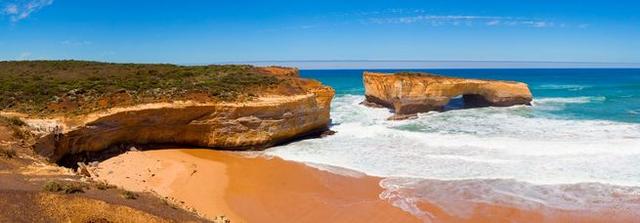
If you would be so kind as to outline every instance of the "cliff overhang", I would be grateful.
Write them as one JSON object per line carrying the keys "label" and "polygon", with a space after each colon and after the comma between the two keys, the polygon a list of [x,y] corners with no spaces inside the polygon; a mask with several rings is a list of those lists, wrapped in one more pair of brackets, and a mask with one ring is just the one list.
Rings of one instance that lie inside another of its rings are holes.
{"label": "cliff overhang", "polygon": [[[64,157],[92,153],[99,153],[119,145],[169,145],[199,147],[229,150],[257,150],[325,131],[330,123],[330,105],[335,93],[333,89],[317,81],[299,77],[299,72],[296,68],[276,67],[229,66],[205,66],[187,67],[168,65],[105,64],[89,62],[47,62],[3,63],[10,75],[0,78],[0,82],[12,83],[13,88],[22,90],[15,93],[2,92],[13,97],[14,101],[0,101],[2,106],[1,114],[20,118],[28,124],[33,132],[39,136],[34,146],[35,151],[52,162],[60,162]],[[42,93],[30,87],[40,82],[53,83],[60,88],[78,88],[71,91],[63,90],[53,90]],[[114,71],[112,80],[93,75],[105,70]],[[16,82],[22,75],[33,76],[28,81]],[[129,83],[136,80],[145,82],[141,84]],[[37,101],[30,99],[40,95]],[[63,68],[67,73],[57,70]]]}

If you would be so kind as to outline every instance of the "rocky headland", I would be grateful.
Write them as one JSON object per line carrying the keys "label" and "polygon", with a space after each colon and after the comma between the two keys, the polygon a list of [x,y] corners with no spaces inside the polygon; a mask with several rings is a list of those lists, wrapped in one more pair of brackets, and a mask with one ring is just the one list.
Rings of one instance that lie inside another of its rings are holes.
{"label": "rocky headland", "polygon": [[391,119],[403,119],[412,117],[418,113],[433,111],[442,111],[452,98],[462,96],[466,107],[475,107],[496,106],[501,107],[517,105],[529,105],[532,100],[532,95],[526,83],[510,81],[484,80],[459,78],[448,77],[424,73],[402,73],[392,74],[365,72],[363,78],[366,99],[364,105],[392,108],[395,114]]}
{"label": "rocky headland", "polygon": [[[20,90],[29,91],[33,82],[58,88],[69,88],[62,90],[40,89],[9,96],[15,99],[26,98],[23,94],[33,94],[28,100],[3,101],[3,114],[19,118],[41,134],[35,145],[35,151],[55,163],[67,155],[101,151],[115,145],[172,145],[205,147],[218,149],[247,150],[261,149],[311,134],[316,134],[326,130],[329,123],[329,107],[334,94],[333,89],[313,80],[298,78],[298,69],[277,67],[225,66],[186,67],[163,65],[154,66],[146,65],[103,64],[82,62],[55,63],[49,73],[34,73],[31,81],[7,83]],[[107,76],[93,74],[104,70],[115,70]],[[67,70],[68,74],[59,73],[55,66]],[[19,73],[21,66],[16,67],[12,71]],[[43,64],[32,62],[38,67]],[[8,91],[4,94],[10,94],[16,91]],[[33,98],[37,98],[40,102],[34,102]]]}
{"label": "rocky headland", "polygon": [[[32,198],[37,203],[42,196],[54,199],[37,205],[52,205],[72,199],[84,199],[86,213],[79,211],[75,216],[72,211],[81,209],[72,205],[64,205],[53,211],[31,216],[20,212],[28,209],[14,208],[3,210],[8,215],[0,214],[0,220],[38,219],[45,221],[81,222],[104,219],[119,222],[141,221],[145,222],[166,221],[190,222],[207,221],[175,207],[183,207],[167,198],[142,191],[134,193],[128,192],[129,188],[116,188],[99,181],[87,170],[101,161],[135,148],[147,148],[181,146],[233,150],[256,150],[309,136],[318,135],[328,129],[330,105],[335,90],[314,80],[300,78],[298,69],[281,67],[258,67],[238,65],[184,66],[160,64],[121,64],[75,61],[25,61],[21,62],[0,62],[0,158],[1,194],[25,194],[11,199],[0,199],[0,204],[15,202],[29,204],[18,200]],[[91,207],[103,205],[105,200],[119,211],[89,216]],[[133,218],[124,212],[133,213],[138,212],[151,216],[145,220]],[[227,222],[209,214],[208,219],[217,222]],[[70,193],[73,197],[59,196]],[[59,218],[54,218],[57,214],[64,214]]]}

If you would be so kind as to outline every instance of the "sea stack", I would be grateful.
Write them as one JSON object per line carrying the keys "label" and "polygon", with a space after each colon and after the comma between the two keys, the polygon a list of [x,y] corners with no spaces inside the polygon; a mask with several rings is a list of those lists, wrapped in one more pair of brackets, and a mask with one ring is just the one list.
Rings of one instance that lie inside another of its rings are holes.
{"label": "sea stack", "polygon": [[395,120],[413,117],[418,113],[433,111],[442,111],[452,98],[462,96],[466,106],[477,107],[495,106],[502,107],[517,105],[529,105],[532,100],[532,95],[527,85],[521,82],[509,81],[485,80],[447,77],[428,73],[398,73],[394,74],[365,72],[363,78],[366,99],[363,104],[370,106],[379,106],[393,109],[395,115],[390,118]]}

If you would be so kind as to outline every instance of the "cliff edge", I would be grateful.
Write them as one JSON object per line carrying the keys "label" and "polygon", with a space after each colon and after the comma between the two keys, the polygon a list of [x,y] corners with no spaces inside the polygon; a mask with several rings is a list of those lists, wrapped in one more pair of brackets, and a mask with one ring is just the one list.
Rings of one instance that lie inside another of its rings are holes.
{"label": "cliff edge", "polygon": [[314,80],[299,78],[297,69],[280,67],[262,67],[227,65],[223,66],[186,66],[130,64],[111,64],[76,61],[44,61],[40,62],[4,62],[0,64],[0,72],[8,73],[0,79],[3,98],[12,100],[0,100],[1,114],[21,118],[40,136],[35,144],[35,150],[50,161],[57,162],[67,155],[97,152],[119,145],[181,145],[222,149],[245,150],[261,149],[308,135],[325,131],[330,121],[329,112],[334,90]]}
{"label": "cliff edge", "polygon": [[381,106],[393,109],[396,115],[389,119],[401,119],[409,117],[417,113],[443,110],[452,98],[462,96],[466,106],[474,107],[497,106],[529,105],[532,99],[532,95],[527,85],[521,82],[486,80],[470,79],[447,77],[423,73],[402,73],[392,74],[365,72],[363,78],[366,100],[364,104],[372,106]]}

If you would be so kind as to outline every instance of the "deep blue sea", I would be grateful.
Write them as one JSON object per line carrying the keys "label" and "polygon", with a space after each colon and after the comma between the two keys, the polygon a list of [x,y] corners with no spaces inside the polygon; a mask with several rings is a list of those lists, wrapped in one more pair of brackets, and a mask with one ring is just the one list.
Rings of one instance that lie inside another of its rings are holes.
{"label": "deep blue sea", "polygon": [[[544,206],[572,210],[592,210],[596,208],[616,208],[622,210],[640,210],[640,69],[447,69],[443,70],[415,70],[460,77],[520,81],[528,84],[534,96],[533,106],[491,107],[424,113],[414,120],[388,121],[388,117],[392,115],[388,109],[366,107],[358,104],[364,100],[364,89],[362,85],[362,70],[302,70],[302,76],[319,80],[336,89],[337,93],[331,108],[333,136],[297,142],[267,150],[267,154],[305,163],[334,172],[349,174],[347,169],[385,178],[380,184],[387,190],[380,197],[419,216],[429,216],[415,207],[415,201],[425,199],[434,202],[447,212],[465,215],[475,203],[497,203],[525,208]],[[400,70],[372,70],[382,72],[395,72]],[[452,200],[468,202],[462,206]]]}

